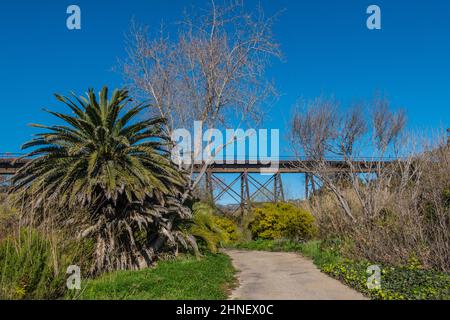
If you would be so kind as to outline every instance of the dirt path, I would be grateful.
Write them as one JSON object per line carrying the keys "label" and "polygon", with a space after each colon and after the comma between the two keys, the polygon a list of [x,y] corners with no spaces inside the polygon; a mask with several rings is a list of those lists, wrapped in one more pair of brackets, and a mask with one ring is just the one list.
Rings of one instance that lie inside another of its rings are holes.
{"label": "dirt path", "polygon": [[274,252],[235,250],[227,250],[224,252],[231,257],[234,266],[238,271],[239,287],[232,292],[231,299],[268,300],[286,299],[291,300],[345,300],[366,299],[363,295],[349,288],[338,281],[329,277],[323,273],[310,261],[295,253]]}

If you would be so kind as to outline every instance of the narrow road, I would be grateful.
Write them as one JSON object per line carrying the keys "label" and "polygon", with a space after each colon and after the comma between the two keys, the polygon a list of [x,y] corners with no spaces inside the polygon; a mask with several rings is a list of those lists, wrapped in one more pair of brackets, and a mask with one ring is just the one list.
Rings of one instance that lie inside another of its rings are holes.
{"label": "narrow road", "polygon": [[291,300],[355,300],[366,299],[363,295],[346,286],[338,281],[324,274],[309,260],[295,253],[254,251],[238,250],[225,250],[224,253],[228,254],[231,258],[234,266],[238,271],[238,275],[239,287],[233,290],[230,299],[267,300],[278,300],[282,299]]}

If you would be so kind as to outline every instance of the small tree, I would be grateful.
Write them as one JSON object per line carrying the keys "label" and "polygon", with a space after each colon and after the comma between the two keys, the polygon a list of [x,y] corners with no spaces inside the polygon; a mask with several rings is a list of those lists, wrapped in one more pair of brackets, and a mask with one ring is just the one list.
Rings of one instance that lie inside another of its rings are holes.
{"label": "small tree", "polygon": [[94,272],[122,269],[135,269],[149,266],[163,245],[172,245],[181,234],[173,231],[173,223],[190,217],[190,211],[183,207],[179,201],[186,177],[170,162],[167,149],[168,138],[164,130],[164,120],[160,117],[139,121],[133,120],[147,105],[137,105],[124,110],[131,101],[126,90],[115,90],[109,101],[107,87],[101,90],[99,101],[93,91],[89,90],[87,97],[64,97],[56,94],[57,99],[72,109],[73,115],[47,111],[66,123],[63,125],[46,126],[42,125],[32,125],[47,131],[37,134],[35,139],[23,145],[23,149],[36,148],[26,155],[32,159],[12,177],[13,186],[12,191],[17,201],[18,207],[22,208],[23,221],[29,224],[39,224],[54,223],[75,228],[79,237],[96,239]]}

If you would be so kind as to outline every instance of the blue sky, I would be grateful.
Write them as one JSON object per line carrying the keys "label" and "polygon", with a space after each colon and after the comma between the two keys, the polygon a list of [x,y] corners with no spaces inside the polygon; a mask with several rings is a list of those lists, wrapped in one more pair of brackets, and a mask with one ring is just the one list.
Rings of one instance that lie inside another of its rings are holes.
{"label": "blue sky", "polygon": [[[275,27],[275,33],[285,57],[284,62],[273,62],[268,75],[275,80],[282,96],[271,112],[265,126],[282,129],[285,125],[292,105],[299,97],[308,98],[322,94],[333,95],[345,101],[356,99],[370,99],[376,91],[385,93],[394,105],[406,109],[410,128],[417,129],[450,126],[450,1],[400,0],[347,0],[343,1],[325,0],[304,1],[296,0],[259,0],[268,14],[285,9]],[[0,152],[18,152],[22,143],[29,139],[34,130],[26,125],[30,123],[52,123],[53,119],[40,110],[44,107],[59,110],[64,110],[53,98],[52,93],[85,92],[88,87],[100,88],[103,84],[113,87],[123,85],[122,76],[112,70],[117,64],[117,60],[125,56],[125,37],[131,18],[157,29],[162,21],[169,23],[180,19],[183,8],[188,6],[203,7],[208,0],[167,1],[151,0],[134,0],[120,1],[102,0],[44,1],[20,0],[2,3],[0,14],[0,84],[1,102],[0,131],[1,135]],[[378,4],[382,11],[382,30],[369,31],[366,27],[366,8],[371,4]],[[66,7],[71,4],[79,5],[82,12],[82,30],[70,31],[66,28]],[[253,8],[257,1],[245,1],[246,7]]]}

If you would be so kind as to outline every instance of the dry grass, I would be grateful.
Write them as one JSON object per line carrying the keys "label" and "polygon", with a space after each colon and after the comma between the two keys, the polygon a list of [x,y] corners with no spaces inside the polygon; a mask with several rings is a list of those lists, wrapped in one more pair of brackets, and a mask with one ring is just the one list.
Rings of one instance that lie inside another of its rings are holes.
{"label": "dry grass", "polygon": [[336,237],[347,240],[343,248],[349,256],[396,265],[408,263],[412,259],[416,259],[425,267],[450,272],[450,147],[442,146],[433,151],[424,153],[410,161],[408,170],[396,165],[385,169],[382,175],[369,183],[354,185],[341,189],[340,193],[348,203],[355,220],[349,219],[341,207],[334,193],[325,191],[311,200],[310,208],[316,217],[322,238]]}

